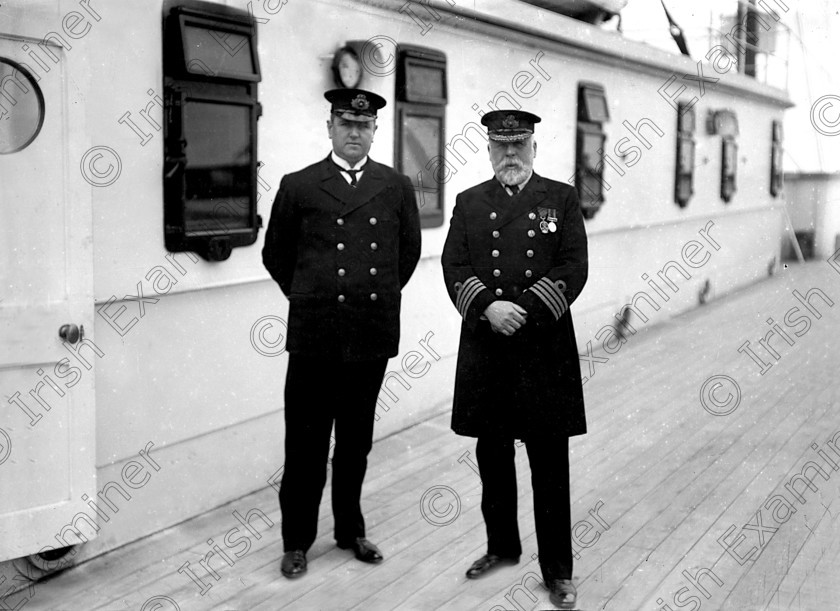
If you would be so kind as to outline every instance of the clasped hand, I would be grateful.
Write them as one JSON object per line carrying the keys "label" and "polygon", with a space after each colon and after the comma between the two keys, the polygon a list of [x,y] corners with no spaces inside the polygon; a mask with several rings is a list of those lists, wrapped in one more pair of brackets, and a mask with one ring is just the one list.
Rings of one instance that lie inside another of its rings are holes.
{"label": "clasped hand", "polygon": [[499,300],[492,303],[485,309],[484,314],[490,323],[493,331],[499,333],[509,336],[513,335],[520,328],[525,325],[527,314],[526,310],[513,302]]}

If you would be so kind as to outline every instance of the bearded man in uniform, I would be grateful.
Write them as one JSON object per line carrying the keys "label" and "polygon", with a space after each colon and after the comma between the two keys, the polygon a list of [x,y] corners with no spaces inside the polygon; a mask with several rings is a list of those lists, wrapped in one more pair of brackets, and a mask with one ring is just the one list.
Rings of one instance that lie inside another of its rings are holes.
{"label": "bearded man in uniform", "polygon": [[483,486],[481,505],[488,537],[487,552],[468,569],[467,578],[478,578],[500,565],[517,563],[522,552],[517,520],[517,492],[514,440],[524,441],[531,469],[539,561],[551,601],[563,609],[575,608],[576,592],[573,582],[568,447],[568,438],[587,432],[579,360],[570,306],[580,294],[588,275],[587,239],[576,190],[572,186],[538,176],[532,169],[537,147],[533,134],[540,117],[528,112],[500,110],[485,114],[481,121],[488,129],[490,159],[496,176],[458,195],[441,259],[447,291],[462,318],[451,427],[457,434],[477,438],[476,455]]}

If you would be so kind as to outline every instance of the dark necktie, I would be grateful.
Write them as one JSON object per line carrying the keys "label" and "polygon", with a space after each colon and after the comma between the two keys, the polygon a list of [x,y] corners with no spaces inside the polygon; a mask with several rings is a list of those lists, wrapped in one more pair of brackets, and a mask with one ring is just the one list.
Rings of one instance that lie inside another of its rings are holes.
{"label": "dark necktie", "polygon": [[511,192],[514,196],[518,194],[520,190],[518,185],[505,185]]}
{"label": "dark necktie", "polygon": [[356,174],[362,171],[362,168],[354,170],[341,169],[342,171],[350,175],[351,180],[350,185],[352,187],[356,187],[357,181]]}
{"label": "dark necktie", "polygon": [[350,186],[356,188],[358,181],[356,177],[356,173],[363,172],[366,164],[354,170],[349,170],[342,167],[333,161],[333,163],[339,170],[339,171],[347,173],[351,179]]}

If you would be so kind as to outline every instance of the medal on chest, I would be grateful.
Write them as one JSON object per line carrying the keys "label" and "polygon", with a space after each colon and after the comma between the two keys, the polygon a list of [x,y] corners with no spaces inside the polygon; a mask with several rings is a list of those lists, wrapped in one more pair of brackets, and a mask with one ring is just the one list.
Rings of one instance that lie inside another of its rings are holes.
{"label": "medal on chest", "polygon": [[539,208],[540,223],[539,224],[540,231],[544,234],[557,232],[557,226],[556,222],[558,219],[555,209],[547,208]]}
{"label": "medal on chest", "polygon": [[556,222],[558,219],[556,212],[557,211],[553,209],[549,209],[548,216],[548,228],[551,233],[556,232],[557,228]]}

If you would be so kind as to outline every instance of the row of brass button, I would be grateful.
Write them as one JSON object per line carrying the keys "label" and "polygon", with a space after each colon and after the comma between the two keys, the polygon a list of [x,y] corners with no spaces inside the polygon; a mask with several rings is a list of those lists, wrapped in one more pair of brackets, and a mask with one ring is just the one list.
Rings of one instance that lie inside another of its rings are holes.
{"label": "row of brass button", "polygon": [[[499,257],[500,255],[500,251],[495,249],[491,251],[491,256],[495,258]],[[528,249],[525,253],[527,257],[532,258],[534,255],[534,251],[530,249]]]}
{"label": "row of brass button", "polygon": [[[368,222],[372,225],[377,225],[378,221],[376,217],[371,217]],[[338,218],[336,222],[337,222],[337,225],[342,226],[343,226],[345,222],[343,218]]]}
{"label": "row of brass button", "polygon": [[[377,217],[370,217],[369,222],[372,226],[377,224],[378,222]],[[346,301],[346,297],[342,294],[337,297],[338,303],[343,303]],[[338,275],[342,277],[346,275],[346,270],[343,268],[338,268]],[[378,250],[378,245],[375,241],[370,244],[370,249],[374,251]],[[376,301],[378,297],[377,293],[371,293],[369,297],[371,301]],[[337,247],[338,251],[343,251],[345,247],[344,243],[338,242]],[[343,226],[345,222],[343,218],[338,218],[336,222],[338,226]],[[377,268],[373,267],[369,271],[370,275],[376,275],[378,272]]]}
{"label": "row of brass button", "polygon": [[[346,274],[346,270],[343,268],[339,268],[337,273],[340,277],[344,277]],[[377,268],[373,267],[369,270],[370,275],[376,275],[378,272]]]}
{"label": "row of brass button", "polygon": [[[490,220],[495,220],[497,217],[497,213],[495,212],[491,212],[489,216]],[[536,219],[536,215],[534,212],[530,212],[528,216],[529,220],[534,220]]]}
{"label": "row of brass button", "polygon": [[[533,275],[532,271],[529,269],[524,271],[524,275],[529,278]],[[499,277],[501,274],[501,270],[497,269],[494,269],[493,272],[494,277]]]}
{"label": "row of brass button", "polygon": [[[531,238],[535,237],[535,231],[531,229],[529,229],[527,233],[528,237]],[[494,238],[498,238],[500,237],[500,233],[497,229],[492,232],[492,237]]]}
{"label": "row of brass button", "polygon": [[[344,243],[339,242],[336,247],[337,247],[337,250],[342,251],[346,248],[345,247]],[[370,245],[371,250],[375,250],[374,251],[378,249],[378,245],[376,242],[372,242]]]}
{"label": "row of brass button", "polygon": [[[343,303],[346,301],[346,297],[342,294],[340,294],[337,299],[339,303]],[[375,301],[379,298],[378,297],[377,293],[371,293],[370,295],[370,299],[371,301]]]}

